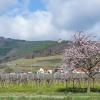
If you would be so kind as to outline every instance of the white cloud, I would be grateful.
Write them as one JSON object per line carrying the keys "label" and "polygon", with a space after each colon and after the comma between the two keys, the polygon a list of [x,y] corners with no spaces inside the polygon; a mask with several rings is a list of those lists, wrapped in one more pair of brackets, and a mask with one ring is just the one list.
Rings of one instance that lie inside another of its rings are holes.
{"label": "white cloud", "polygon": [[52,13],[54,17],[54,23],[55,23],[57,27],[62,28],[69,30],[78,31],[82,30],[86,30],[90,28],[96,23],[98,22],[99,19],[100,21],[100,12],[99,14],[100,8],[100,1],[98,0],[44,0],[48,2],[47,3],[48,7],[47,5],[49,11],[52,12]]}
{"label": "white cloud", "polygon": [[[53,40],[61,38],[68,39],[70,39],[71,36],[74,32],[79,31],[84,31],[94,33],[96,33],[96,36],[100,36],[100,13],[99,14],[100,8],[100,1],[98,0],[44,0],[47,7],[47,11],[43,11],[42,8],[40,11],[30,12],[28,8],[30,1],[31,0],[22,0],[23,3],[18,2],[18,0],[0,0],[0,13],[1,13],[8,10],[10,6],[11,7],[14,6],[16,7],[10,11],[6,12],[6,14],[1,15],[0,18],[0,35],[3,36],[14,38],[24,39],[29,40],[40,40],[51,39]],[[15,6],[16,4],[18,6]]]}
{"label": "white cloud", "polygon": [[56,31],[53,26],[51,22],[53,21],[51,21],[52,19],[52,15],[48,12],[40,11],[36,11],[38,12],[31,13],[27,16],[23,16],[21,15],[13,17],[5,16],[1,16],[0,19],[0,32],[4,33],[0,35],[4,36],[5,35],[7,37],[16,38],[30,40],[37,40],[52,39],[56,38],[54,31],[55,33]]}
{"label": "white cloud", "polygon": [[3,13],[8,10],[12,8],[10,7],[13,7],[18,4],[18,0],[0,0],[0,14]]}

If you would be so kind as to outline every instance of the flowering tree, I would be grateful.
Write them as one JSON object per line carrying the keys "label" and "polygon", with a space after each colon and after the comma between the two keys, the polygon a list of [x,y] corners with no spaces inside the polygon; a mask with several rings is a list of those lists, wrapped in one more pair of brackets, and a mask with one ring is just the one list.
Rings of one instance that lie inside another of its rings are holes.
{"label": "flowering tree", "polygon": [[78,68],[82,68],[80,69],[83,70],[88,76],[88,85],[87,92],[90,92],[90,79],[92,79],[94,75],[98,73],[97,70],[99,69],[100,65],[99,66],[100,62],[100,42],[96,42],[96,41],[94,42],[89,39],[89,37],[84,34],[80,33],[78,33],[74,35],[73,46],[72,44],[71,48],[65,49],[64,55],[63,58],[64,64],[65,64],[72,69]]}

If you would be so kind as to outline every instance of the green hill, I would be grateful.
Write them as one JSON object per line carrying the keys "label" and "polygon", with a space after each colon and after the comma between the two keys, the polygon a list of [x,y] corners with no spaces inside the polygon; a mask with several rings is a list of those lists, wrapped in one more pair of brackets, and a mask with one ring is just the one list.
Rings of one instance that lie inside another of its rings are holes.
{"label": "green hill", "polygon": [[14,59],[24,57],[32,54],[33,52],[38,51],[45,49],[49,47],[51,47],[57,44],[57,42],[55,41],[32,41],[18,40],[7,38],[0,37],[0,60],[1,60],[5,59],[3,60]]}
{"label": "green hill", "polygon": [[64,49],[70,46],[71,46],[72,42],[70,41],[63,41],[59,43],[58,41],[28,41],[22,40],[12,39],[8,38],[0,37],[0,63],[11,61],[17,59],[24,58],[28,59],[36,57],[42,57],[49,56],[58,55],[62,53]]}
{"label": "green hill", "polygon": [[67,41],[67,42],[64,41],[60,43],[57,42],[59,41],[32,41],[18,40],[7,38],[0,37],[0,63],[1,61],[0,68],[0,72],[12,71],[12,70],[20,72],[18,71],[25,71],[23,70],[30,71],[36,71],[40,68],[42,67],[45,68],[49,68],[51,69],[60,65],[61,63],[61,54],[66,47],[70,46],[70,42]]}
{"label": "green hill", "polygon": [[56,67],[61,65],[62,63],[62,55],[56,55],[52,56],[40,57],[36,57],[32,59],[24,59],[26,58],[18,59],[13,61],[9,61],[9,62],[3,64],[0,71],[3,72],[6,70],[8,70],[9,67],[11,69],[15,72],[26,71],[30,71],[34,72],[40,69],[41,68],[45,68],[52,69],[56,68]]}

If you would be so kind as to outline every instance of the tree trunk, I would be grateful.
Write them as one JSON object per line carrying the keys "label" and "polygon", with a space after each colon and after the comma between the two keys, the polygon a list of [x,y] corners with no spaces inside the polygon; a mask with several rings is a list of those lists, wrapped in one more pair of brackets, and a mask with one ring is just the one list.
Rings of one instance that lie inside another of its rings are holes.
{"label": "tree trunk", "polygon": [[66,84],[65,82],[66,86],[65,92],[67,92],[67,90],[68,86],[67,88],[68,83],[67,85],[68,80],[67,79],[65,80]]}
{"label": "tree trunk", "polygon": [[94,89],[95,82],[95,78],[93,78],[93,87]]}
{"label": "tree trunk", "polygon": [[66,84],[66,89],[67,91],[67,87],[68,83],[67,85],[68,80],[67,79],[65,80]]}
{"label": "tree trunk", "polygon": [[90,83],[91,79],[92,78],[88,77],[88,82],[87,87],[88,85],[87,89],[87,93],[90,93],[90,85],[91,81]]}

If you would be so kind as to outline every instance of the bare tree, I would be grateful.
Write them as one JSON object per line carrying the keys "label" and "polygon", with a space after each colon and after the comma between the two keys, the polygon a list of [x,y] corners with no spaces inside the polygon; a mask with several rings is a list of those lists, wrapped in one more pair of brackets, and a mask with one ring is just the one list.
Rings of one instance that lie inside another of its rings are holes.
{"label": "bare tree", "polygon": [[82,33],[78,33],[74,35],[73,46],[70,48],[65,50],[63,57],[63,60],[66,65],[72,69],[78,68],[82,68],[80,69],[83,70],[88,76],[88,85],[87,92],[90,92],[90,81],[94,76],[94,75],[98,73],[97,70],[98,70],[100,66],[99,67],[100,59],[100,42],[95,41],[91,41],[90,37]]}

